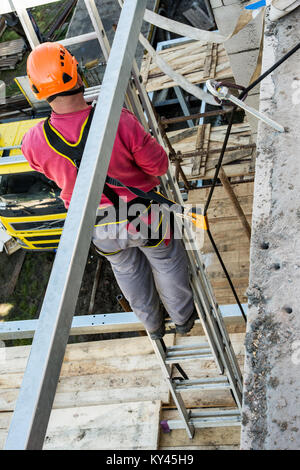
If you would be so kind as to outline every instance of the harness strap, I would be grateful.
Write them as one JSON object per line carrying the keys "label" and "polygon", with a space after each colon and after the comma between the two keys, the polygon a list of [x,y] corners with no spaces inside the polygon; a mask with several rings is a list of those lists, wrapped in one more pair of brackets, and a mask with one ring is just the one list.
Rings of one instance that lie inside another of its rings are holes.
{"label": "harness strap", "polygon": [[85,123],[83,128],[81,137],[76,144],[71,144],[66,141],[58,132],[54,130],[50,123],[50,116],[44,122],[44,132],[48,143],[56,152],[72,161],[76,168],[79,168],[85,146],[94,112],[94,108],[92,108],[90,113]]}
{"label": "harness strap", "polygon": [[50,104],[56,97],[61,96],[69,96],[84,92],[84,87],[83,85],[78,88],[73,90],[70,90],[63,92],[52,95],[47,98],[47,100]]}
{"label": "harness strap", "polygon": [[[146,192],[134,187],[126,185],[114,178],[107,176],[103,191],[105,195],[111,202],[116,210],[117,219],[119,216],[120,208],[125,208],[127,217],[129,223],[136,219],[137,215],[128,216],[128,208],[133,204],[141,204],[145,205],[145,200],[162,204],[166,204],[170,206],[177,204],[154,190]],[[70,144],[50,124],[50,117],[44,121],[44,133],[48,144],[58,153],[72,162],[78,171],[80,165],[91,123],[94,112],[93,107],[88,117],[82,127],[81,131],[81,135],[76,144]],[[119,187],[123,187],[127,189],[137,197],[133,200],[126,204],[108,184]],[[100,225],[102,220],[108,216],[109,208],[102,215],[98,215],[96,219],[96,225]],[[165,235],[160,233],[162,229],[160,218],[159,235],[159,243],[163,240]],[[158,240],[149,240],[148,246],[155,246]],[[141,220],[141,224],[149,226],[146,223]],[[177,203],[178,208],[182,208]],[[117,220],[116,223],[120,222]]]}
{"label": "harness strap", "polygon": [[[106,183],[109,184],[120,187],[124,187],[137,196],[144,199],[152,201],[153,200],[161,204],[167,204],[168,206],[172,206],[177,203],[167,198],[160,193],[157,192],[152,190],[147,192],[145,192],[141,189],[130,186],[128,186],[124,184],[118,180],[107,175],[106,179]],[[180,207],[182,206],[177,205]]]}
{"label": "harness strap", "polygon": [[[120,213],[120,209],[124,209],[123,213],[126,214],[126,219],[129,223],[136,219],[137,215],[129,215],[128,210],[131,205],[137,204],[141,204],[145,206],[145,199],[138,197],[127,203],[126,203],[118,196],[116,192],[105,183],[103,190],[104,195],[108,198],[113,205],[115,209],[118,223],[120,221],[119,219]],[[104,218],[106,218],[109,212],[109,208],[104,209],[100,209],[103,211],[103,215],[97,216],[96,221],[96,225],[100,224],[101,220]]]}

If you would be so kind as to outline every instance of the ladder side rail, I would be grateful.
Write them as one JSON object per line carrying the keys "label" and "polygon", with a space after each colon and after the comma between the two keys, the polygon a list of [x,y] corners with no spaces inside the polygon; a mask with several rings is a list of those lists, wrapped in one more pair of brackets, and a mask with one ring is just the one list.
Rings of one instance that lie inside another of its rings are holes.
{"label": "ladder side rail", "polygon": [[223,362],[225,369],[225,373],[228,379],[231,386],[232,393],[234,394],[235,400],[237,405],[240,410],[242,409],[242,390],[241,385],[239,381],[239,376],[237,375],[235,370],[230,359],[230,355],[228,353],[228,349],[225,344],[217,323],[216,324],[215,318],[211,314],[210,318],[213,331],[215,331],[219,339],[219,343],[222,349],[221,354]]}
{"label": "ladder side rail", "polygon": [[110,52],[110,45],[108,39],[106,35],[105,30],[96,6],[94,0],[84,0],[85,5],[92,23],[93,27],[98,39],[101,48],[105,59],[107,62]]}
{"label": "ladder side rail", "polygon": [[220,374],[224,374],[224,363],[220,349],[216,343],[214,333],[208,321],[207,312],[203,305],[201,292],[199,290],[194,278],[193,276],[191,284],[193,292],[196,307],[205,335],[206,336]]}
{"label": "ladder side rail", "polygon": [[239,364],[238,363],[237,358],[235,353],[228,333],[222,315],[215,316],[213,311],[212,317],[219,331],[223,341],[232,369],[234,372],[237,382],[241,392],[243,388],[243,379]]}
{"label": "ladder side rail", "polygon": [[[164,142],[157,122],[156,117],[147,93],[140,81],[140,76],[136,62],[134,62],[133,67],[133,77],[143,105],[149,121],[149,126],[158,142],[164,147]],[[220,361],[217,349],[213,339],[213,333],[209,329],[206,321],[202,304],[201,302],[201,307],[199,306],[200,313],[200,317],[202,324],[204,330],[209,342],[214,358],[221,374],[224,369],[223,365]],[[175,177],[172,176],[170,168],[166,176],[160,177],[162,185],[167,194],[174,197],[174,195],[170,194],[170,190],[168,190],[168,180],[173,180],[175,186]],[[177,198],[182,205],[183,201],[178,186],[178,191],[179,195],[176,194]],[[194,292],[194,297],[197,290],[197,288]]]}
{"label": "ladder side rail", "polygon": [[[209,312],[204,314],[204,320],[203,317],[203,312],[201,315],[201,310],[198,306],[202,304],[201,297],[201,288],[199,292],[197,282],[195,282],[195,276],[192,280],[192,284],[195,298],[200,297],[200,298],[196,304],[197,311],[200,312],[200,317],[202,321],[202,325],[207,337],[208,341],[211,346],[217,365],[221,363],[223,368],[219,371],[222,374],[226,373],[234,395],[239,408],[241,408],[242,400],[241,391],[239,383],[238,378],[233,368],[221,335],[217,325],[213,317]],[[211,335],[213,339],[210,338]]]}
{"label": "ladder side rail", "polygon": [[[149,120],[149,125],[154,135],[160,144],[164,146],[164,142],[158,126],[157,120],[147,93],[146,92],[140,81],[140,74],[136,63],[133,64],[133,75],[137,89]],[[219,311],[215,301],[214,297],[211,293],[211,287],[203,268],[203,263],[198,252],[193,249],[193,256],[196,258],[193,261],[189,248],[187,252],[190,259],[190,266],[197,266],[200,277],[203,280],[202,285],[209,298],[209,304],[211,304],[215,310]],[[180,204],[184,204],[177,184],[174,177],[169,169],[166,177],[161,178],[165,190],[171,197],[175,197]],[[210,341],[211,347],[220,370],[222,370],[219,360],[217,356],[215,346],[213,346],[211,336],[208,331],[206,321],[204,328]],[[200,280],[196,272],[194,272],[195,279]],[[171,194],[167,187],[171,186],[173,190]],[[202,293],[201,285],[199,289],[195,288],[198,292]],[[219,345],[219,346],[223,352],[223,347]],[[237,373],[238,377],[240,377],[241,373]],[[211,316],[210,310],[207,315]],[[222,331],[226,330],[225,325]]]}
{"label": "ladder side rail", "polygon": [[116,131],[115,123],[119,118],[128,81],[130,76],[134,55],[146,5],[146,0],[127,0],[122,11],[100,94],[101,106],[97,104],[75,186],[63,233],[49,281],[38,324],[9,431],[5,447],[7,449],[42,449],[61,368],[81,281],[90,243],[97,208],[99,204],[106,176]]}
{"label": "ladder side rail", "polygon": [[[187,253],[193,273],[194,281],[193,285],[194,297],[198,299],[198,312],[206,335],[216,362],[221,374],[223,373],[225,368],[238,406],[240,407],[242,398],[241,395],[242,386],[241,373],[228,335],[224,323],[223,318],[219,318],[220,311],[212,291],[211,285],[203,268],[203,263],[197,250],[190,250],[188,245]],[[158,141],[164,146],[164,143],[151,103],[147,94],[140,82],[139,72],[136,64],[133,65],[133,77],[142,102],[148,116],[150,128]],[[161,178],[163,186],[167,194],[176,199],[181,205],[183,202],[177,182],[173,176],[170,168],[167,175]],[[216,313],[220,329],[216,328],[216,321],[212,313],[212,309]],[[192,237],[192,233],[188,231],[187,236]],[[203,309],[204,304],[206,307],[206,315]],[[189,245],[189,241],[185,240],[185,244]]]}
{"label": "ladder side rail", "polygon": [[[242,392],[243,384],[243,380],[241,371],[234,351],[232,345],[228,332],[226,328],[222,314],[219,306],[216,301],[212,303],[214,317],[220,330],[225,346],[227,350],[230,361],[237,377],[240,389]],[[211,298],[215,299],[212,289],[211,285],[208,285],[208,291]]]}
{"label": "ladder side rail", "polygon": [[[195,283],[194,288],[199,296],[203,299],[202,301],[206,306],[206,316],[205,320],[213,334],[215,343],[217,346],[219,355],[220,355],[224,368],[225,368],[235,396],[240,407],[242,399],[241,394],[242,387],[241,387],[239,366],[235,367],[235,361],[237,362],[231,343],[228,344],[221,331],[213,313],[213,304],[210,304],[209,300],[206,296],[207,294],[207,290],[202,288],[204,277],[198,277],[194,268],[195,266],[192,259],[190,266],[194,272],[193,280]],[[188,255],[192,255],[191,250],[188,250]]]}
{"label": "ladder side rail", "polygon": [[[95,33],[97,37],[103,54],[106,61],[107,61],[110,53],[111,48],[99,13],[94,0],[84,0],[85,4],[93,26]],[[139,116],[142,123],[146,130],[150,130],[149,129],[147,122],[145,118],[141,104],[132,86],[132,82],[130,79],[128,86],[125,101],[127,108],[137,116]]]}
{"label": "ladder side rail", "polygon": [[[243,380],[239,365],[237,361],[235,353],[232,346],[231,341],[226,328],[223,317],[221,313],[220,308],[216,301],[214,293],[210,282],[205,272],[203,265],[200,260],[200,264],[196,263],[197,266],[199,266],[200,276],[203,281],[205,285],[205,290],[208,296],[209,302],[212,308],[211,316],[217,324],[221,333],[222,339],[226,348],[229,360],[230,360],[234,373],[235,373],[240,390],[242,390],[242,384]],[[200,256],[194,249],[194,254]]]}
{"label": "ladder side rail", "polygon": [[18,0],[9,0],[13,7],[14,6],[15,10],[17,13],[25,33],[28,40],[32,49],[33,49],[40,44],[39,40],[34,29],[30,18],[28,13],[25,6],[25,9],[24,6],[20,4]]}
{"label": "ladder side rail", "polygon": [[[209,327],[224,368],[225,367],[235,398],[240,409],[242,405],[241,386],[240,378],[241,376],[238,364],[235,358],[235,354],[230,343],[226,339],[219,328],[213,313],[216,308],[219,311],[213,295],[211,295],[211,285],[203,269],[203,263],[198,264],[193,257],[193,255],[198,254],[196,250],[189,249],[190,241],[192,234],[190,228],[186,227],[186,235],[187,253],[190,260],[190,266],[192,270],[192,276],[194,283],[194,288],[201,300],[203,305],[205,305],[205,319]],[[197,269],[197,265],[202,269]],[[221,321],[223,324],[223,319]]]}
{"label": "ladder side rail", "polygon": [[[196,282],[196,289],[203,299],[203,292],[207,298],[208,303],[212,308],[214,313],[217,315],[219,324],[222,325],[222,332],[226,331],[226,329],[223,318],[221,317],[220,310],[216,302],[210,282],[204,270],[202,261],[199,252],[194,249],[189,249],[190,240],[192,240],[193,236],[190,227],[186,226],[184,240],[187,246],[187,253],[190,259],[190,266],[196,268],[196,273],[194,270],[194,278]],[[229,361],[233,367],[228,368],[231,374],[232,372],[236,375],[236,379],[240,389],[242,389],[242,382],[240,369],[230,342],[228,339],[228,334],[224,335],[220,341],[217,341],[218,349],[222,357],[224,357],[224,352],[226,353],[230,351]],[[171,190],[172,195],[180,204],[184,204],[181,196],[178,185],[170,170],[169,169],[167,176],[161,179],[167,178],[167,183],[164,184],[169,195]],[[213,334],[217,334],[213,318],[213,314],[211,309],[205,313],[207,313],[207,318],[210,324]],[[236,382],[232,376],[230,380],[232,384]],[[225,339],[226,348],[225,351],[223,345]],[[228,362],[226,359],[226,370],[228,366]],[[170,189],[168,192],[168,185]]]}
{"label": "ladder side rail", "polygon": [[189,422],[189,413],[186,408],[180,393],[176,389],[176,385],[172,379],[172,368],[166,364],[165,359],[166,359],[166,355],[160,340],[152,340],[149,333],[147,332],[149,339],[152,344],[155,353],[158,359],[164,376],[179,414],[184,427],[185,428],[190,439],[192,439],[194,435],[194,429],[193,425]]}

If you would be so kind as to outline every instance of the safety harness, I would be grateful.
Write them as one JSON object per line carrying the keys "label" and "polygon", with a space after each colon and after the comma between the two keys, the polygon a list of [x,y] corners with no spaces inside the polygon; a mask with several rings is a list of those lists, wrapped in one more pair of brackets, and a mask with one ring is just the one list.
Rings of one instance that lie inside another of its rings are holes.
{"label": "safety harness", "polygon": [[[129,207],[134,204],[141,204],[145,206],[146,199],[150,203],[144,212],[148,211],[153,203],[166,204],[171,207],[176,203],[168,199],[161,194],[153,190],[146,192],[134,187],[126,185],[114,178],[107,176],[104,186],[103,192],[113,205],[115,209],[116,220],[107,223],[120,223],[119,216],[120,213],[126,213],[126,219],[122,221],[130,223],[139,216],[135,215],[130,216],[128,213]],[[73,144],[69,143],[50,123],[50,116],[45,120],[43,126],[43,131],[46,142],[56,153],[69,160],[78,170],[80,165],[90,127],[94,112],[94,108],[92,108],[90,113],[84,122],[81,129],[79,137],[77,142]],[[108,184],[118,187],[123,187],[127,189],[136,196],[132,201],[125,203],[118,195]],[[161,213],[158,227],[159,231],[158,235],[154,240],[148,239],[147,246],[156,246],[161,243],[167,233],[162,233],[162,226],[161,221],[163,214]],[[108,211],[101,215],[97,215],[95,226],[107,224],[100,224],[103,219],[107,220]],[[140,219],[140,223],[149,226]],[[101,254],[107,254],[101,252]]]}

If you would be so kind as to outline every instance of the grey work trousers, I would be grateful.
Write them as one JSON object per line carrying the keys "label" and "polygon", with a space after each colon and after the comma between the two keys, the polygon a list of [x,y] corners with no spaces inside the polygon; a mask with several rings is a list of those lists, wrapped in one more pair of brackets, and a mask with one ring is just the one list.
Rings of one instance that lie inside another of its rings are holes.
{"label": "grey work trousers", "polygon": [[[155,247],[145,246],[147,240],[133,238],[128,232],[125,238],[115,236],[116,226],[107,225],[95,227],[93,234],[93,243],[101,252],[105,252],[105,256],[110,262],[115,276],[119,286],[134,312],[149,332],[153,332],[160,327],[163,321],[163,315],[160,305],[159,298],[173,321],[180,326],[187,321],[191,315],[194,307],[192,291],[189,282],[187,256],[182,241],[178,239],[172,239],[166,247],[164,241]],[[117,228],[117,235],[124,232],[127,224],[120,224]],[[114,236],[111,237],[110,231],[114,231]]]}

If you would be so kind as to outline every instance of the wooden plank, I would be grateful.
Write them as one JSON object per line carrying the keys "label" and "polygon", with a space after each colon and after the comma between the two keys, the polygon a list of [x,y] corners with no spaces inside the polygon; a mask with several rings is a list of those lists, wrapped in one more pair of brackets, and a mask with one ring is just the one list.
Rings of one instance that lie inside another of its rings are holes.
{"label": "wooden plank", "polygon": [[[248,286],[249,268],[249,256],[250,252],[249,241],[235,212],[223,186],[216,186],[208,211],[208,218],[210,229],[227,270],[230,276],[239,298],[242,303],[247,302],[246,291]],[[223,271],[206,233],[196,235],[201,253],[206,267],[206,271],[210,280],[219,304],[235,303],[235,299],[228,282]],[[245,215],[249,224],[251,223],[254,183],[252,182],[233,184],[234,191]],[[188,203],[195,205],[204,205],[210,191],[210,188],[203,187],[189,192]]]}
{"label": "wooden plank", "polygon": [[212,61],[213,61],[215,57],[213,55],[213,46],[215,46],[211,43],[208,43],[207,46],[206,55],[204,64],[204,68],[203,73],[204,73],[204,77],[209,77],[212,67]]}
{"label": "wooden plank", "polygon": [[[166,404],[169,400],[169,392],[166,384],[161,378],[161,369],[148,337],[131,338],[72,344],[68,345],[62,367],[54,403],[54,408],[60,408],[111,403],[161,399]],[[7,348],[7,359],[1,368],[0,379],[0,411],[9,411],[14,409],[30,349],[29,345],[28,347]],[[174,335],[165,335],[165,341],[168,346],[174,343]]]}
{"label": "wooden plank", "polygon": [[143,82],[146,82],[149,72],[151,61],[151,57],[149,53],[148,55],[144,56],[143,61],[143,67],[142,67],[140,72],[142,79]]}
{"label": "wooden plank", "polygon": [[[55,406],[52,412],[44,448],[49,449],[148,449],[155,449],[157,444],[161,393],[160,382],[165,383],[162,379],[160,368],[155,369],[151,357],[153,353],[151,343],[144,337],[73,344],[68,345],[63,368],[58,387]],[[30,347],[8,348],[8,362],[16,368],[6,375],[1,369],[0,382],[1,391],[0,400],[6,395],[7,404],[15,401],[17,390],[10,387],[20,385],[22,374],[16,372],[27,359]],[[201,393],[190,392],[187,401],[187,406],[232,406],[233,402],[227,390],[220,392]],[[184,369],[191,378],[214,376],[219,375],[213,360],[200,362],[192,361],[185,362]],[[201,430],[201,438],[196,431],[196,440],[189,441],[189,445],[198,446],[239,445],[228,441],[219,444],[220,430]],[[0,416],[0,448],[3,447],[12,413],[2,412]],[[243,364],[243,348],[244,334],[234,334],[230,337],[239,362]],[[176,344],[188,344],[205,341],[204,337],[191,336],[198,326],[187,336],[176,335]],[[181,430],[172,432],[172,442],[162,440],[164,446],[184,446]],[[203,435],[209,436],[206,432],[218,432],[214,441],[207,443]],[[169,345],[174,343],[174,335],[166,335],[166,341]],[[147,399],[148,394],[154,393],[158,392],[158,398]],[[232,429],[226,428],[228,433],[232,433]],[[120,405],[120,399],[127,402]],[[118,402],[113,404],[110,400]]]}
{"label": "wooden plank", "polygon": [[[181,395],[187,408],[192,408],[219,407],[235,407],[235,402],[231,394],[230,390],[211,390],[207,391],[203,390],[196,390],[182,391]],[[185,373],[189,369],[184,367]],[[212,377],[218,377],[216,373],[216,375],[212,375]],[[170,405],[175,403],[171,400]]]}
{"label": "wooden plank", "polygon": [[[161,374],[161,368],[151,369],[147,371],[132,371],[125,373],[94,374],[85,376],[78,375],[71,377],[64,377],[60,379],[58,385],[53,406],[54,409],[96,405],[101,404],[105,404],[122,403],[136,401],[162,400],[163,403],[169,403],[169,393],[167,385],[162,379]],[[23,374],[8,374],[6,380],[2,380],[0,392],[0,411],[13,411],[15,406],[23,376]]]}
{"label": "wooden plank", "polygon": [[[59,381],[54,403],[54,409],[96,405],[136,401],[161,400],[165,403],[169,403],[169,394],[166,384],[162,378],[160,367],[156,361],[152,361],[149,355],[130,356],[136,360],[133,365],[131,360],[126,361],[127,357],[119,357],[119,363],[115,362],[112,368],[111,358],[106,358],[102,363],[94,359],[90,361],[81,359],[79,355],[76,360],[66,362],[68,369],[62,371]],[[13,411],[22,380],[23,374],[10,370],[10,373],[0,375],[0,418],[4,411]],[[188,342],[205,341],[206,338],[191,336],[197,334],[200,326],[196,325],[188,336],[182,337],[177,335],[176,344],[187,344]],[[214,361],[206,361],[199,366],[198,361],[184,367],[196,367],[197,374],[203,375],[207,374],[207,369],[212,369],[215,375],[216,369]],[[234,349],[239,355],[242,348],[242,335],[235,335],[231,336]],[[217,394],[214,399],[219,406],[223,399],[223,403],[231,403],[231,397]],[[195,398],[195,402],[208,403],[208,397],[201,395]],[[73,345],[73,353],[80,353],[80,344]],[[83,351],[84,355],[89,352],[93,355],[93,348]],[[139,343],[141,338],[131,338]],[[240,323],[239,330],[246,327]],[[238,324],[235,320],[234,324],[236,329]],[[10,350],[19,348],[6,348]],[[11,361],[11,365],[17,365]],[[115,342],[120,340],[111,340]],[[90,343],[82,343],[87,345]]]}
{"label": "wooden plank", "polygon": [[6,28],[6,24],[5,20],[3,16],[0,16],[0,38],[4,32]]}
{"label": "wooden plank", "polygon": [[[157,449],[159,428],[160,410],[161,405],[159,401],[145,401],[143,402],[94,406],[52,410],[43,449],[48,450],[104,450],[148,449],[152,450]],[[3,429],[3,424],[0,433],[0,445],[3,449],[7,429]],[[10,418],[7,414],[4,418],[7,424]]]}
{"label": "wooden plank", "polygon": [[[153,355],[153,350],[152,345],[148,338],[149,337],[136,337],[134,338],[122,338],[110,340],[95,341],[75,343],[67,345],[66,352],[64,358],[64,363],[85,360],[102,360],[106,358],[123,357],[134,356]],[[11,372],[16,372],[21,369],[25,365],[18,366],[17,361],[21,360],[27,360],[30,352],[30,346],[19,346],[15,347],[10,347],[6,348],[6,362],[15,361],[17,362],[7,369]],[[165,340],[167,345],[173,344],[174,340],[174,335],[167,335]],[[4,372],[1,366],[0,374]],[[13,369],[15,365],[18,370]]]}
{"label": "wooden plank", "polygon": [[[222,305],[232,304],[236,301],[234,296],[229,287],[228,287],[224,289],[217,289],[216,292],[216,297],[219,304]],[[248,299],[246,293],[247,287],[248,289],[248,284],[244,286],[238,287],[234,282],[234,286],[238,296],[240,302],[243,303],[247,303]]]}
{"label": "wooden plank", "polygon": [[[193,202],[205,202],[208,196],[210,191],[210,187],[204,187],[189,192],[189,199]],[[245,183],[239,183],[233,185],[237,197],[253,195],[253,191],[254,183],[252,182]],[[228,197],[223,187],[220,185],[215,187],[213,196],[211,204],[212,203],[218,204],[219,200],[228,200]]]}
{"label": "wooden plank", "polygon": [[52,411],[44,447],[45,450],[65,450],[72,449],[99,450],[104,449],[108,450],[139,449],[157,449],[158,439],[160,408],[160,401],[150,402],[120,404],[92,407],[84,407],[74,410],[56,410]]}
{"label": "wooden plank", "polygon": [[[246,163],[234,163],[226,165],[226,173],[228,177],[243,177],[248,176],[253,178],[254,174],[251,168],[251,160],[246,161],[243,159]],[[201,179],[206,180],[213,179],[215,172],[215,167],[206,170],[205,174],[191,175],[191,168],[181,163],[182,168],[183,167],[186,178],[189,181],[193,181]]]}
{"label": "wooden plank", "polygon": [[[161,430],[159,442],[159,449],[166,448],[177,448],[185,449],[192,445],[197,448],[201,449],[201,447],[210,446],[216,450],[219,446],[239,446],[240,442],[240,427],[218,427],[216,428],[210,428],[196,429],[193,440],[189,439],[185,430],[183,429],[177,430],[173,430],[169,433],[163,433]],[[162,419],[178,419],[178,413],[175,411],[171,412],[162,410]]]}
{"label": "wooden plank", "polygon": [[[205,124],[192,128],[168,132],[167,136],[176,153],[180,151],[182,160],[181,165],[188,180],[197,179],[206,179],[213,176],[219,157],[227,128],[227,126],[219,126],[209,127]],[[226,174],[232,177],[232,172],[228,165],[237,160],[247,162],[246,166],[236,168],[239,176],[241,168],[248,175],[255,148],[250,147],[246,148],[242,148],[242,146],[249,146],[251,137],[250,127],[246,122],[233,125],[227,148],[223,160],[223,165],[226,166]]]}
{"label": "wooden plank", "polygon": [[24,52],[26,48],[25,42],[22,38],[20,39],[13,40],[2,42],[0,44],[0,57],[6,57],[12,55],[18,54],[22,54]]}
{"label": "wooden plank", "polygon": [[193,157],[193,161],[192,172],[193,175],[199,175],[199,174],[203,175],[205,174],[208,157],[209,151],[208,153],[211,128],[211,124],[204,124],[206,125],[198,126],[198,129],[196,143],[196,150],[199,151],[199,156]]}
{"label": "wooden plank", "polygon": [[223,166],[220,167],[219,177],[226,192],[229,198],[232,203],[232,206],[235,210],[237,216],[240,221],[243,228],[250,242],[251,236],[251,229],[244,212],[240,204],[225,172]]}
{"label": "wooden plank", "polygon": [[[229,79],[233,76],[228,57],[222,44],[216,45],[207,44],[200,41],[190,41],[190,42],[174,46],[163,50],[158,53],[174,70],[182,75],[193,84],[205,82],[208,78]],[[149,65],[149,58],[147,55],[143,60],[141,68],[141,73],[147,92],[154,91],[176,86],[175,82],[161,71],[152,60]]]}
{"label": "wooden plank", "polygon": [[20,57],[16,55],[12,56],[3,58],[0,58],[0,70],[11,70],[15,69],[17,64],[20,60]]}
{"label": "wooden plank", "polygon": [[[197,128],[202,125],[183,130],[182,129],[168,132],[167,135],[175,150],[175,151],[179,151],[183,154],[196,150]],[[240,123],[238,124],[233,124],[231,134],[228,143],[228,147],[245,145],[250,143],[250,137],[251,133],[249,125],[244,123]],[[227,126],[212,126],[210,134],[210,143],[209,150],[221,149],[227,129]],[[252,153],[252,148],[248,149],[250,156]],[[189,131],[189,133],[185,133],[185,131]],[[191,138],[188,137],[195,137]]]}
{"label": "wooden plank", "polygon": [[[228,197],[228,200],[221,200],[212,204],[209,208],[208,214],[208,218],[211,223],[213,219],[218,219],[224,221],[227,219],[238,220],[233,206],[231,202]],[[251,216],[252,212],[253,200],[253,195],[248,195],[246,196],[238,196],[238,200],[241,205],[246,216]],[[201,201],[199,204],[203,204]]]}
{"label": "wooden plank", "polygon": [[[253,177],[254,176],[253,172],[251,168],[251,161],[239,164],[232,164],[226,165],[226,173],[228,177],[237,177],[244,176],[248,175]],[[215,173],[215,169],[210,169],[212,170],[207,170],[205,174],[202,178],[203,179],[211,179],[213,178]],[[191,177],[187,176],[188,181],[189,180],[194,180],[195,176]]]}
{"label": "wooden plank", "polygon": [[[226,152],[223,158],[222,164],[226,167],[226,171],[227,170],[227,166],[231,163],[233,163],[238,160],[249,161],[249,163],[251,162],[251,158],[249,156],[249,149],[241,149],[234,151]],[[212,155],[211,156],[209,163],[207,166],[207,172],[212,169],[215,170],[216,166],[217,166],[220,154],[219,152],[218,154]]]}

